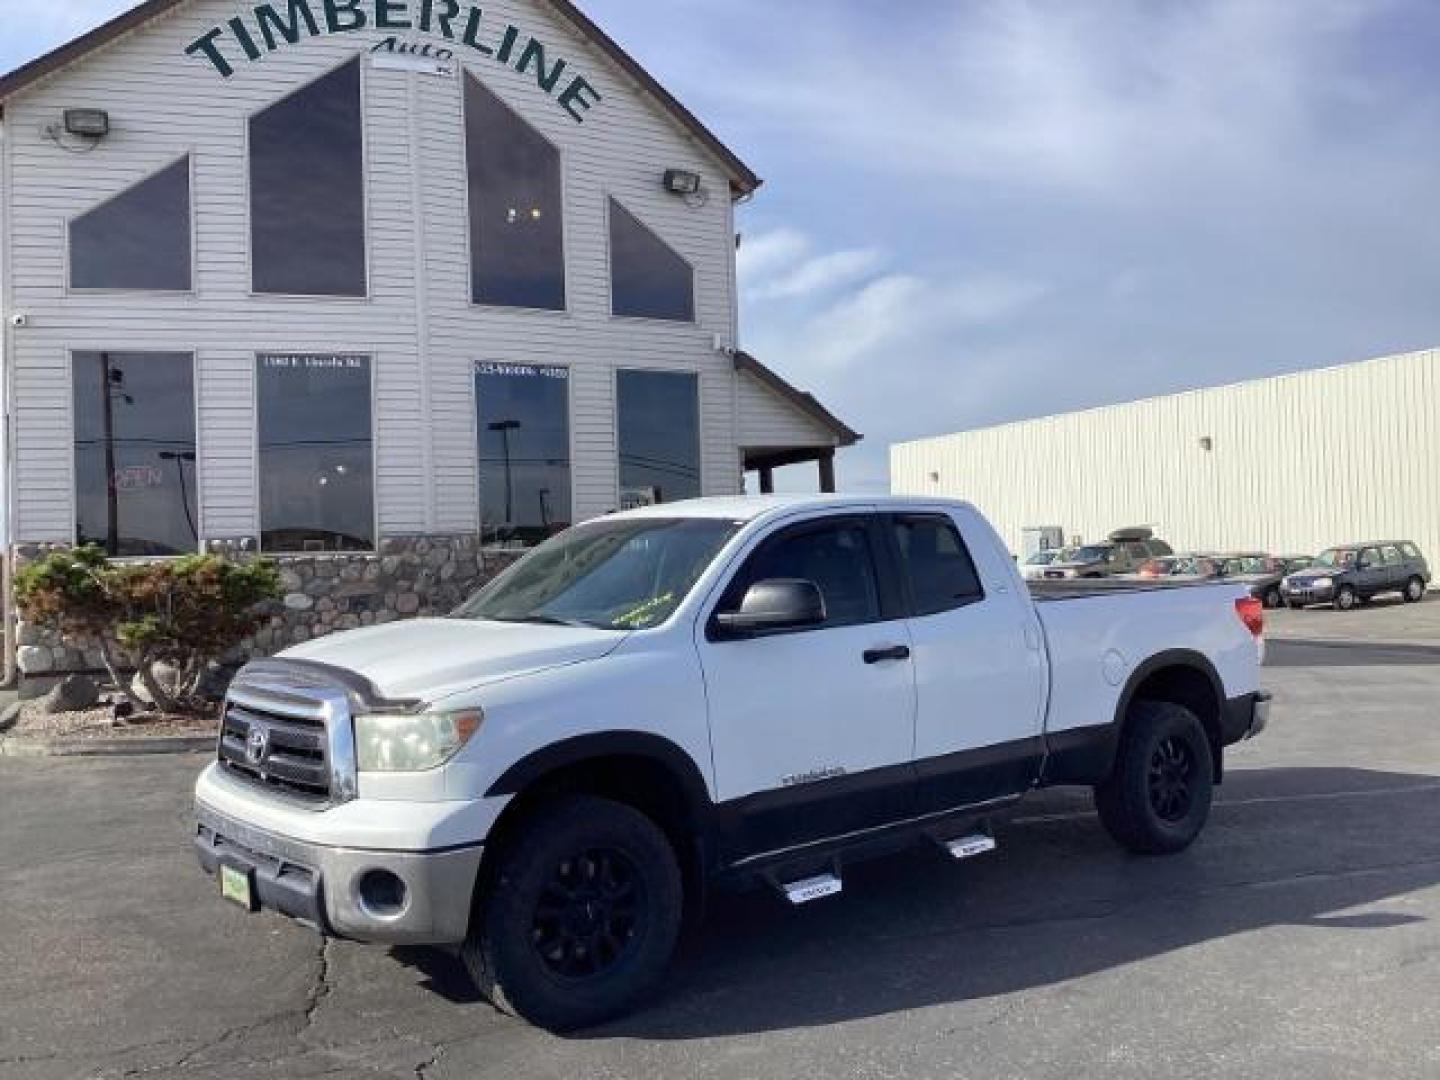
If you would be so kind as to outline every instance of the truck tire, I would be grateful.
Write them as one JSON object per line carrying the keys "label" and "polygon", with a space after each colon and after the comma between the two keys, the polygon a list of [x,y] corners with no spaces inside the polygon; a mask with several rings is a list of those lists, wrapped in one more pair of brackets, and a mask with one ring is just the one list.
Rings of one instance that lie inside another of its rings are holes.
{"label": "truck tire", "polygon": [[1138,701],[1133,704],[1123,732],[1112,777],[1095,788],[1095,799],[1101,822],[1116,841],[1134,853],[1148,855],[1171,854],[1185,849],[1196,839],[1208,819],[1213,793],[1213,763],[1209,741],[1200,720],[1188,709],[1168,702]]}
{"label": "truck tire", "polygon": [[502,845],[499,864],[480,898],[461,957],[480,990],[499,1009],[551,1031],[566,1031],[599,1023],[629,1010],[661,982],[680,932],[684,905],[681,875],[671,843],[655,823],[633,808],[608,799],[571,795],[542,806]]}

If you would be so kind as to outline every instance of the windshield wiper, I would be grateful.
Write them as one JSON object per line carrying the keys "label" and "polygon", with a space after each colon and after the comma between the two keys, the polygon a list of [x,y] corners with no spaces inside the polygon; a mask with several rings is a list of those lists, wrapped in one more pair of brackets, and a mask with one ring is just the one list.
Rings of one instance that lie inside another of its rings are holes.
{"label": "windshield wiper", "polygon": [[609,629],[599,625],[581,620],[560,618],[555,616],[537,615],[514,617],[492,617],[491,621],[509,624],[558,626],[572,628],[599,629]]}

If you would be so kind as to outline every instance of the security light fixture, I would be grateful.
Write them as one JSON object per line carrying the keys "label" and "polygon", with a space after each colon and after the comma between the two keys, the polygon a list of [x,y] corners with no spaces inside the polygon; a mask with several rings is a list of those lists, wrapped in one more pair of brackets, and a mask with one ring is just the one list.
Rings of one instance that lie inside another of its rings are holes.
{"label": "security light fixture", "polygon": [[73,108],[64,110],[63,123],[65,132],[70,135],[97,140],[107,135],[110,129],[108,112],[102,109],[90,108]]}
{"label": "security light fixture", "polygon": [[1214,448],[1214,439],[1210,436],[1204,436],[1199,439],[1200,448],[1205,452],[1211,452]]}
{"label": "security light fixture", "polygon": [[665,189],[672,194],[688,197],[700,194],[702,185],[702,178],[698,173],[674,168],[665,171],[663,182]]}

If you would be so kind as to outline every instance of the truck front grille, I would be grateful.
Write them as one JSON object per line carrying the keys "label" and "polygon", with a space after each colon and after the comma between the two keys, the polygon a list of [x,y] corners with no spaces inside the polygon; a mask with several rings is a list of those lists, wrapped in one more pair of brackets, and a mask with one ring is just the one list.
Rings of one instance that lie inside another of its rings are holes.
{"label": "truck front grille", "polygon": [[350,700],[345,688],[323,680],[313,672],[272,660],[244,668],[232,683],[224,707],[217,753],[219,765],[232,777],[322,809],[355,798],[357,781]]}
{"label": "truck front grille", "polygon": [[326,731],[323,719],[279,715],[227,702],[223,720],[219,751],[220,760],[230,769],[252,780],[281,789],[304,798],[327,800],[331,793]]}

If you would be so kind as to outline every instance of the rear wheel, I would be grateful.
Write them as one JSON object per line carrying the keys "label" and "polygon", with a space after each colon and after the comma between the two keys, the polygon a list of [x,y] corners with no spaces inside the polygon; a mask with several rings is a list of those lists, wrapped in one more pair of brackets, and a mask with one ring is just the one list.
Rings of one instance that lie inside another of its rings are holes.
{"label": "rear wheel", "polygon": [[1354,588],[1347,584],[1340,587],[1335,598],[1334,605],[1337,610],[1344,611],[1349,611],[1358,606],[1359,598]]}
{"label": "rear wheel", "polygon": [[1426,588],[1424,580],[1418,576],[1412,576],[1405,585],[1404,594],[1405,602],[1416,603],[1424,599]]}
{"label": "rear wheel", "polygon": [[1208,738],[1200,721],[1189,709],[1168,702],[1138,701],[1132,706],[1121,740],[1115,767],[1110,779],[1095,788],[1095,798],[1101,821],[1115,840],[1133,852],[1149,855],[1177,853],[1195,841],[1208,819],[1213,793],[1213,762]]}
{"label": "rear wheel", "polygon": [[649,818],[627,805],[590,796],[571,796],[545,806],[524,823],[499,854],[501,862],[475,916],[461,955],[471,975],[494,1006],[546,1029],[564,1031],[595,1024],[629,1010],[660,982],[676,945],[683,913],[683,887],[676,857],[664,833]]}

